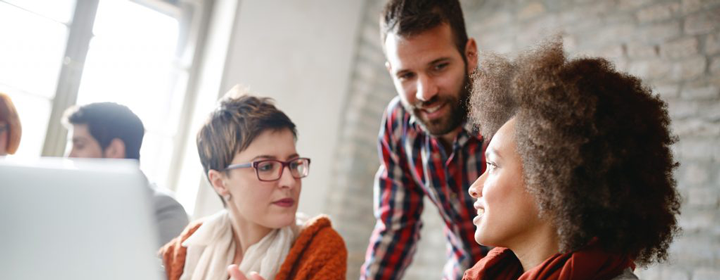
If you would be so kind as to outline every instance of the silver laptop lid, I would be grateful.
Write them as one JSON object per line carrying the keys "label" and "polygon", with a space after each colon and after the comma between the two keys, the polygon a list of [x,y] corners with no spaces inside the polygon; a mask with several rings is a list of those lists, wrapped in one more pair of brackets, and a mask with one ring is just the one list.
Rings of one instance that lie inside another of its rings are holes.
{"label": "silver laptop lid", "polygon": [[21,162],[9,162],[0,158],[0,279],[161,279],[161,266],[156,254],[157,235],[154,227],[147,184],[135,161],[125,160],[73,160],[53,158]]}

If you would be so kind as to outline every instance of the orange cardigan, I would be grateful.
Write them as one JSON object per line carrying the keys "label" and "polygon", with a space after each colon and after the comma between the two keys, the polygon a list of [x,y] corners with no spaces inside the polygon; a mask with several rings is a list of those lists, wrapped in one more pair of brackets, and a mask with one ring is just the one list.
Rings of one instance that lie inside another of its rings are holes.
{"label": "orange cardigan", "polygon": [[[342,237],[331,227],[331,222],[327,216],[321,215],[308,221],[303,229],[297,237],[285,260],[276,275],[275,280],[295,279],[299,280],[308,279],[346,279],[347,251]],[[160,249],[159,253],[162,257],[168,280],[178,280],[183,273],[187,249],[180,244],[187,239],[201,226],[202,220],[188,226],[179,237],[174,239]]]}

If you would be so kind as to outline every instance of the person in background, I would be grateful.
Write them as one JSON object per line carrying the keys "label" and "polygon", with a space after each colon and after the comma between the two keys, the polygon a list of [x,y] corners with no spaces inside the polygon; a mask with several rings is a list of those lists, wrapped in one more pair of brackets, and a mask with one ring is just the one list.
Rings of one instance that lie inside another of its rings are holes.
{"label": "person in background", "polygon": [[[71,107],[66,110],[62,121],[65,127],[71,131],[71,149],[67,157],[74,158],[134,159],[140,161],[140,151],[145,131],[141,120],[127,107],[119,104],[108,102],[102,102],[76,107]],[[167,243],[181,232],[189,222],[187,214],[182,206],[173,198],[154,184],[148,182],[149,189],[152,193],[151,198],[158,230],[160,245]]]}
{"label": "person in background", "polygon": [[667,259],[669,246],[678,230],[677,220],[681,201],[672,172],[677,165],[673,158],[671,146],[677,139],[671,134],[667,105],[637,78],[616,71],[611,63],[601,58],[567,59],[560,38],[542,44],[513,61],[509,61],[500,56],[489,55],[476,77],[471,106],[472,115],[486,137],[492,137],[486,152],[488,170],[470,187],[469,194],[476,199],[475,238],[478,243],[496,247],[464,274],[464,279],[525,280],[638,279],[632,272],[636,265],[646,265]]}
{"label": "person in background", "polygon": [[374,188],[374,208],[376,224],[371,236],[361,274],[361,279],[400,279],[410,264],[416,251],[422,225],[421,215],[425,207],[425,198],[435,205],[444,223],[443,230],[447,241],[446,262],[443,271],[444,279],[459,279],[464,271],[486,254],[488,249],[474,242],[472,218],[474,214],[473,201],[467,191],[472,182],[486,170],[483,152],[484,138],[467,121],[467,103],[471,88],[470,75],[478,66],[476,41],[467,35],[461,7],[458,0],[389,0],[380,18],[381,41],[386,58],[386,67],[394,83],[398,96],[389,103],[382,119],[378,146],[381,164],[377,172]]}
{"label": "person in background", "polygon": [[223,210],[192,224],[178,237],[160,250],[169,280],[187,279],[194,280],[226,280],[230,276],[236,280],[255,279],[345,279],[347,266],[347,251],[342,237],[332,228],[329,218],[323,215],[307,220],[296,215],[302,186],[302,178],[308,176],[311,160],[301,156],[296,150],[297,131],[295,125],[288,116],[274,106],[271,99],[252,96],[238,86],[234,88],[221,100],[218,108],[213,111],[197,135],[197,148],[207,179],[225,206]]}
{"label": "person in background", "polygon": [[22,134],[22,129],[19,117],[14,105],[9,96],[3,93],[0,93],[0,156],[4,156],[10,154],[14,154],[17,150],[19,146]]}

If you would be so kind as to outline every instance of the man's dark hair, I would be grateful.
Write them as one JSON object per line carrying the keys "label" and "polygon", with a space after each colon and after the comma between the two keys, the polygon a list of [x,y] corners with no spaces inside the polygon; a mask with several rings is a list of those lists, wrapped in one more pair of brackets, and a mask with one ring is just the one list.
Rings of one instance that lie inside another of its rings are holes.
{"label": "man's dark hair", "polygon": [[139,117],[132,112],[128,107],[116,103],[108,102],[103,102],[99,103],[94,103],[82,106],[69,108],[64,115],[63,122],[66,126],[87,124],[90,135],[99,143],[100,147],[104,150],[108,147],[113,139],[120,139],[125,144],[125,157],[129,159],[135,159],[139,160],[139,153],[145,132],[143,124]]}
{"label": "man's dark hair", "polygon": [[385,6],[380,19],[380,24],[382,44],[384,46],[388,33],[393,33],[405,37],[410,37],[421,33],[436,27],[444,23],[449,24],[458,50],[464,59],[465,46],[468,40],[462,10],[458,0],[390,0]]}

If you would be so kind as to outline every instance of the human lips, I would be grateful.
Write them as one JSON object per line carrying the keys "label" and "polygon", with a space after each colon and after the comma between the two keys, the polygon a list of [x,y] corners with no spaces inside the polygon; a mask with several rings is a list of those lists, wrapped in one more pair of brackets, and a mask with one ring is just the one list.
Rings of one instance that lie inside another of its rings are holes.
{"label": "human lips", "polygon": [[437,103],[432,106],[428,106],[418,107],[419,110],[424,114],[427,119],[434,119],[439,117],[443,115],[442,114],[441,109],[447,104],[445,103]]}
{"label": "human lips", "polygon": [[473,223],[477,225],[481,219],[485,212],[485,209],[483,203],[479,200],[474,203],[474,208],[476,209],[477,215],[474,219],[473,217]]}
{"label": "human lips", "polygon": [[282,207],[291,207],[295,204],[295,200],[291,198],[285,198],[273,202],[273,204]]}

